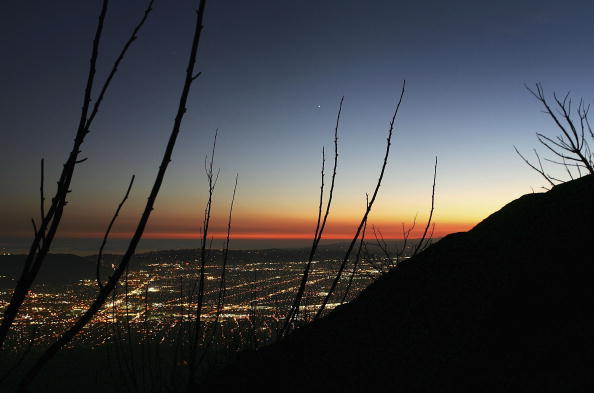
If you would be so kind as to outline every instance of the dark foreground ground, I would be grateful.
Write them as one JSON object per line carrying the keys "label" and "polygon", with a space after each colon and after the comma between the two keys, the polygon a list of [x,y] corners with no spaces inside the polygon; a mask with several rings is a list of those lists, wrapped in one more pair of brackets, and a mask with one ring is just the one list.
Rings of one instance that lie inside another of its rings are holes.
{"label": "dark foreground ground", "polygon": [[321,320],[297,331],[281,342],[254,352],[246,352],[232,365],[210,379],[195,391],[219,392],[264,391],[287,392],[369,392],[388,391],[411,392],[498,392],[527,391],[550,392],[594,392],[594,323],[594,261],[593,255],[594,229],[594,177],[589,176],[556,187],[547,193],[525,195],[492,215],[468,232],[448,236],[418,256],[401,264],[373,284],[351,303],[340,307]]}

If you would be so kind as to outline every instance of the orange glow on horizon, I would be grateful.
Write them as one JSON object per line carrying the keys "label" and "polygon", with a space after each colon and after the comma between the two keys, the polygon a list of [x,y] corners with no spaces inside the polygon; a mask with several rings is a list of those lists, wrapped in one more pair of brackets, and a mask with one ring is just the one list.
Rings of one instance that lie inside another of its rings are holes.
{"label": "orange glow on horizon", "polygon": [[[282,232],[260,231],[256,232],[240,231],[231,233],[230,239],[251,239],[255,240],[262,239],[280,240],[295,239],[311,239],[313,234],[309,231],[297,232]],[[145,232],[142,238],[149,239],[178,239],[182,240],[199,239],[203,236],[198,232],[180,232],[172,231],[170,232]],[[434,237],[442,237],[450,233],[467,231],[475,225],[474,223],[436,223]],[[61,232],[58,237],[65,238],[102,238],[105,234],[101,232]],[[403,239],[402,227],[396,226],[384,227],[380,227],[382,235],[386,239]],[[338,232],[328,231],[323,234],[322,239],[333,240],[344,240],[353,239],[355,227],[352,232]],[[110,234],[110,238],[122,239],[131,238],[133,234],[132,232],[114,232]],[[411,234],[410,238],[418,238],[422,236],[424,226],[417,225]],[[221,239],[226,238],[226,232],[214,231],[210,231],[208,238]],[[366,238],[373,237],[370,226],[368,228]]]}

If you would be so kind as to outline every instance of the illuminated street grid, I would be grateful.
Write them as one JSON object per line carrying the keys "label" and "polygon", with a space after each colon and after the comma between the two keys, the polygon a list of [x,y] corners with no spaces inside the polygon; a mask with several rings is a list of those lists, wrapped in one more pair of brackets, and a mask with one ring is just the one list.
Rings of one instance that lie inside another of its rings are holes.
{"label": "illuminated street grid", "polygon": [[[182,252],[171,251],[144,254],[137,256],[135,261],[136,269],[129,272],[127,297],[125,293],[125,280],[119,284],[116,297],[111,299],[77,338],[72,345],[97,346],[110,342],[114,333],[114,321],[118,321],[121,330],[128,320],[132,330],[136,332],[138,337],[173,341],[179,332],[179,327],[197,307],[195,301],[189,302],[188,297],[197,278],[198,261],[196,252]],[[226,274],[226,296],[219,320],[223,328],[219,330],[222,338],[246,342],[248,335],[250,340],[262,342],[274,336],[297,290],[305,264],[304,260],[290,259],[299,256],[279,250],[275,252],[245,251],[232,253]],[[97,293],[97,282],[93,279],[86,279],[58,289],[38,285],[30,294],[13,329],[9,347],[20,351],[33,336],[37,344],[45,344],[53,339],[76,319],[86,308]],[[340,261],[335,252],[335,257],[313,262],[300,318],[307,320],[318,307],[330,286]],[[220,251],[206,267],[205,296],[203,315],[207,324],[215,319],[221,268]],[[350,294],[354,296],[371,282],[374,270],[364,265],[354,279]],[[5,288],[0,291],[0,307],[5,308],[11,291]],[[350,271],[348,267],[334,301],[341,298]],[[327,308],[333,309],[339,303],[330,303]]]}

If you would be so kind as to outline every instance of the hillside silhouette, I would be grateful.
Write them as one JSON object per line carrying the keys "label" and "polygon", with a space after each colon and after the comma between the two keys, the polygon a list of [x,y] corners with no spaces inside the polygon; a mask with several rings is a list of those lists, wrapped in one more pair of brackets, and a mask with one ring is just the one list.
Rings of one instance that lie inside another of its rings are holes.
{"label": "hillside silhouette", "polygon": [[592,391],[594,376],[591,369],[594,359],[594,259],[592,253],[594,210],[594,175],[555,186],[550,192],[524,195],[490,216],[468,232],[449,235],[417,256],[403,263],[376,281],[350,303],[338,308],[325,317],[298,330],[278,343],[254,352],[243,353],[235,363],[207,379],[200,391],[350,392],[374,391],[429,392]]}
{"label": "hillside silhouette", "polygon": [[[47,254],[47,263],[40,270],[37,282],[39,284],[52,286],[69,284],[84,279],[94,279],[96,266],[94,261],[76,255],[68,254]],[[5,286],[11,289],[22,271],[26,259],[26,255],[2,255],[0,258],[0,276],[5,276],[0,281],[0,287]]]}

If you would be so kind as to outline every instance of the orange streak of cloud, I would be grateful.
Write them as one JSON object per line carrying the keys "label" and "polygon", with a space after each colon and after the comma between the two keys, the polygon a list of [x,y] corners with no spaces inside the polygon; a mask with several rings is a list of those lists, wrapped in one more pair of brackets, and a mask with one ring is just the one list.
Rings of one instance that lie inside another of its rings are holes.
{"label": "orange streak of cloud", "polygon": [[[231,234],[231,239],[277,239],[281,240],[286,239],[311,239],[312,235],[311,231],[278,232],[274,231],[238,231]],[[188,231],[161,231],[157,232],[145,232],[142,238],[149,239],[200,239],[202,235],[198,232]],[[475,224],[465,223],[437,223],[435,229],[434,237],[442,237],[450,233],[466,231],[472,228]],[[386,239],[400,239],[403,237],[402,232],[402,227],[391,225],[390,227],[380,226],[383,237]],[[323,239],[341,240],[346,239],[350,239],[354,236],[355,228],[354,226],[351,231],[328,231],[324,233]],[[102,238],[105,233],[99,232],[62,232],[59,237],[68,238]],[[109,235],[111,238],[122,239],[129,238],[134,234],[131,232],[115,232]],[[417,238],[421,236],[425,225],[417,225],[411,234],[411,238]],[[221,239],[226,237],[226,232],[218,231],[210,231],[209,238]],[[373,237],[369,228],[367,237]]]}

